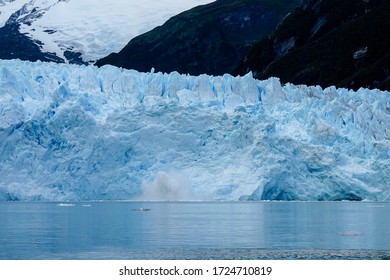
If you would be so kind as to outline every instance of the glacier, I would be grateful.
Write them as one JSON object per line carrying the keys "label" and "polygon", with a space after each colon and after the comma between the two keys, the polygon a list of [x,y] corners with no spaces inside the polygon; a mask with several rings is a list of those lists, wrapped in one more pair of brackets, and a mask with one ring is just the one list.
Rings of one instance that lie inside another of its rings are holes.
{"label": "glacier", "polygon": [[64,61],[68,62],[65,52],[81,53],[84,62],[93,62],[114,52],[119,52],[132,38],[151,30],[157,26],[162,24],[171,17],[181,12],[196,6],[210,3],[213,0],[150,0],[146,1],[130,0],[122,1],[100,0],[47,0],[0,0],[0,28],[9,23],[17,23],[20,27],[20,32],[26,35],[34,41],[39,41],[41,50],[46,53],[53,53]]}
{"label": "glacier", "polygon": [[224,76],[190,76],[177,73],[145,73],[108,66],[102,68],[50,63],[0,60],[0,200],[55,201],[80,200],[312,200],[363,200],[382,201],[390,199],[390,92],[362,89],[354,91],[332,87],[326,88],[288,84],[282,85],[277,77],[262,81],[253,79],[251,74],[242,77]]}

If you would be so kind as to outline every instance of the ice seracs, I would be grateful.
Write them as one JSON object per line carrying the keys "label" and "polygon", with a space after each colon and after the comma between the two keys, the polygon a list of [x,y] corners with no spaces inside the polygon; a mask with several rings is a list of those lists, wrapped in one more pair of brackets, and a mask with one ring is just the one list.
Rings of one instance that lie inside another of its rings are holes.
{"label": "ice seracs", "polygon": [[362,89],[356,92],[344,89],[283,85],[275,77],[261,82],[249,75],[243,77],[221,76],[189,76],[176,73],[144,73],[107,66],[100,68],[89,66],[60,65],[52,63],[33,63],[17,61],[0,61],[0,200],[64,200],[139,199],[200,199],[239,200],[389,200],[390,160],[390,92]]}

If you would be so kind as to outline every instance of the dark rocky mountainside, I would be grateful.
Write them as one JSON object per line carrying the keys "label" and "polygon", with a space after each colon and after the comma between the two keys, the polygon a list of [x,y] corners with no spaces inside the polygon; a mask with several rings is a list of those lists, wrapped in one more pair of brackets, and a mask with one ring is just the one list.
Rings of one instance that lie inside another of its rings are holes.
{"label": "dark rocky mountainside", "polygon": [[290,82],[298,84],[320,85],[324,87],[333,85],[357,89],[361,87],[376,88],[390,90],[390,1],[386,0],[311,0],[307,6],[295,9],[292,13],[281,22],[271,36],[260,41],[252,47],[245,59],[233,73],[243,75],[249,71],[253,72],[256,78],[263,79],[272,76],[280,77],[283,82]]}
{"label": "dark rocky mountainside", "polygon": [[[32,61],[38,61],[62,63],[65,62],[63,58],[59,57],[54,53],[48,52],[44,52],[42,49],[43,44],[41,41],[33,39],[26,34],[20,31],[21,24],[31,25],[34,20],[39,19],[47,9],[42,9],[34,8],[30,10],[27,4],[20,9],[14,12],[7,21],[4,26],[0,27],[0,59],[18,59]],[[63,54],[69,63],[80,64],[87,64],[82,60],[80,52],[75,52],[68,50]],[[52,30],[46,30],[43,32],[50,33],[55,32]]]}
{"label": "dark rocky mountainside", "polygon": [[123,50],[98,61],[97,66],[108,64],[149,72],[151,68],[165,72],[176,71],[195,75],[204,73],[214,75],[229,73],[242,76],[251,70],[256,78],[263,79],[273,76],[279,77],[282,82],[290,82],[298,84],[319,85],[325,87],[333,85],[355,89],[362,87],[390,90],[390,0],[318,0],[296,1],[270,1],[266,0],[248,1],[221,0],[210,4],[194,8],[172,18],[162,26],[131,40]]}
{"label": "dark rocky mountainside", "polygon": [[4,26],[0,28],[0,59],[19,59],[24,60],[35,61],[39,60],[41,61],[64,62],[64,60],[56,56],[55,54],[45,53],[41,51],[39,46],[41,42],[32,40],[24,34],[20,33],[19,28],[19,24],[15,22],[16,23],[9,23]]}
{"label": "dark rocky mountainside", "polygon": [[213,75],[217,75],[232,72],[244,57],[250,47],[257,41],[270,35],[284,16],[295,7],[302,5],[302,0],[219,0],[206,5],[199,6],[173,17],[163,25],[135,38],[122,50],[98,61],[96,65],[101,66],[107,64],[149,72],[152,67],[158,71],[169,72],[174,71],[196,75],[205,73]]}
{"label": "dark rocky mountainside", "polygon": [[[279,77],[283,83],[291,82],[297,84],[318,85],[325,87],[333,85],[355,89],[362,87],[390,90],[390,0],[219,0],[212,3],[196,7],[171,18],[163,25],[133,39],[118,53],[114,53],[97,61],[96,65],[100,66],[108,64],[140,71],[149,71],[153,68],[158,71],[167,72],[177,71],[181,73],[195,75],[203,74],[220,75],[227,73],[235,75],[244,75],[251,70],[255,78],[264,79],[273,76]],[[51,61],[84,64],[80,53],[69,49],[59,57],[54,53],[43,52],[43,43],[33,39],[20,31],[20,24],[29,24],[46,10],[29,10],[24,7],[11,15],[6,24],[0,28],[0,59],[13,59]]]}

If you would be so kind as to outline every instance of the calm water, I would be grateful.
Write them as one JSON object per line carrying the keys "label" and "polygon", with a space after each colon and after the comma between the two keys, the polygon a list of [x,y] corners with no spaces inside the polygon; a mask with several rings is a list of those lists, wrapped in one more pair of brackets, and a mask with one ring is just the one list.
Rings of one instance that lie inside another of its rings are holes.
{"label": "calm water", "polygon": [[[390,203],[350,202],[183,202],[97,202],[51,203],[0,202],[0,259],[390,259]],[[135,211],[141,208],[150,208],[150,211]]]}

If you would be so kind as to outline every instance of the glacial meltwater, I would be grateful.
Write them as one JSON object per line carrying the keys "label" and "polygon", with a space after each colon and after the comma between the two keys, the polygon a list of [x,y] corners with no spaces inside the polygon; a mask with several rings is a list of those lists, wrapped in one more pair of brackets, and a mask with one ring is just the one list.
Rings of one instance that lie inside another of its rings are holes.
{"label": "glacial meltwater", "polygon": [[0,259],[390,259],[390,202],[385,202],[0,202]]}

